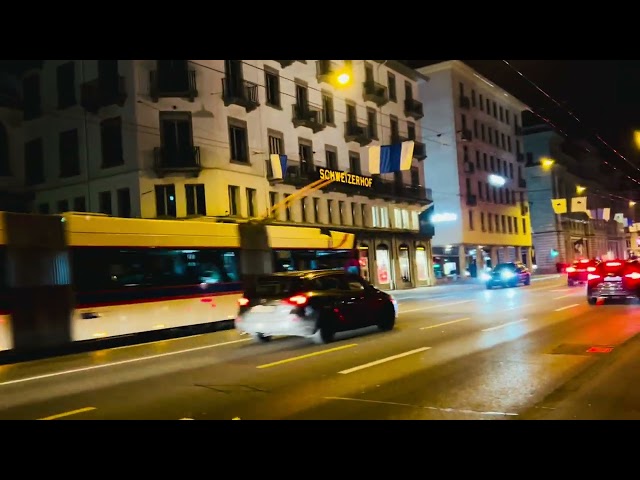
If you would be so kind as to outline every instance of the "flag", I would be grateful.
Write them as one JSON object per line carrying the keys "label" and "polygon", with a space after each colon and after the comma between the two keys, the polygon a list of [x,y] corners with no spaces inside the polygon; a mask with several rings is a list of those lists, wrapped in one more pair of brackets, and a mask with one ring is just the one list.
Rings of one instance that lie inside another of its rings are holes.
{"label": "flag", "polygon": [[368,151],[369,157],[369,174],[381,174],[401,171],[410,170],[413,157],[414,142],[411,140],[400,143],[389,145],[378,145],[369,147]]}
{"label": "flag", "polygon": [[287,155],[271,154],[270,157],[270,161],[272,172],[272,179],[283,179],[285,173],[287,168]]}
{"label": "flag", "polygon": [[624,225],[624,214],[622,213],[616,213],[613,219],[617,222]]}
{"label": "flag", "polygon": [[610,220],[610,208],[604,208],[602,214],[602,219],[608,221]]}
{"label": "flag", "polygon": [[571,203],[571,211],[574,212],[587,212],[587,197],[573,197]]}
{"label": "flag", "polygon": [[551,199],[552,206],[555,213],[556,214],[560,215],[561,214],[567,213],[567,201],[564,197],[559,199]]}

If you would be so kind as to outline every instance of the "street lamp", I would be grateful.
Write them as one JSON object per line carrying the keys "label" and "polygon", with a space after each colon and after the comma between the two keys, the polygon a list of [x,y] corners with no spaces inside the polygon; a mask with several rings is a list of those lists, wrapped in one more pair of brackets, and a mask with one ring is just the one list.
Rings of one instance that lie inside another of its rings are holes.
{"label": "street lamp", "polygon": [[540,162],[542,166],[544,169],[548,169],[552,167],[554,165],[555,161],[552,159],[547,157],[543,157]]}
{"label": "street lamp", "polygon": [[577,184],[576,189],[577,194],[581,194],[585,192],[586,188],[586,187],[578,185]]}
{"label": "street lamp", "polygon": [[336,78],[337,83],[340,85],[345,86],[350,83],[351,79],[351,75],[348,72],[344,71],[343,72],[339,72]]}
{"label": "street lamp", "polygon": [[629,207],[633,207],[637,204],[636,203],[635,201],[629,201]]}

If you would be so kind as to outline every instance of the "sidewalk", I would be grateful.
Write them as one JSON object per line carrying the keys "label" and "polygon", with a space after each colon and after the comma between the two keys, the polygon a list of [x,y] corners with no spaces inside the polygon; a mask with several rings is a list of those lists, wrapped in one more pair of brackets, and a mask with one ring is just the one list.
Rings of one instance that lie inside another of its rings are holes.
{"label": "sidewalk", "polygon": [[[465,278],[450,282],[437,284],[433,286],[423,287],[419,287],[408,289],[403,289],[387,290],[387,292],[394,295],[407,292],[418,293],[427,292],[442,291],[453,288],[467,287],[477,285],[481,285],[483,282],[476,278]],[[533,282],[546,281],[558,279],[564,276],[561,274],[543,274],[539,275],[532,275],[531,280]]]}

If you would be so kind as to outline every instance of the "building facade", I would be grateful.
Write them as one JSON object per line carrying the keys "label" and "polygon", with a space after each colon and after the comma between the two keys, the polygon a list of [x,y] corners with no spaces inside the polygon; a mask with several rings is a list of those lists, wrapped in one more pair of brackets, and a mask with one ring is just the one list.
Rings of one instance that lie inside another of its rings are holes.
{"label": "building facade", "polygon": [[[431,204],[430,194],[423,185],[426,150],[420,136],[423,105],[416,99],[421,75],[393,61],[257,60],[47,60],[41,70],[27,72],[23,78],[24,101],[23,148],[25,184],[34,197],[34,209],[40,212],[91,211],[126,217],[159,218],[215,217],[226,222],[257,218],[316,179],[321,168],[368,177],[368,146],[411,139],[415,142],[412,170],[393,175],[373,176],[370,188],[337,182],[294,201],[276,212],[271,221],[284,224],[325,226],[357,233],[364,275],[381,288],[405,288],[432,284],[430,237],[419,231],[418,214]],[[272,154],[287,155],[287,167],[281,178],[274,176],[269,159]]]}
{"label": "building facade", "polygon": [[423,134],[429,141],[428,173],[425,178],[425,185],[432,190],[434,205],[433,221],[437,222],[433,239],[434,265],[438,278],[453,273],[475,276],[479,269],[502,262],[522,261],[531,267],[531,231],[524,173],[524,158],[522,147],[521,115],[525,105],[460,61],[448,61],[421,68],[417,70],[430,80],[421,84],[419,99],[428,107],[429,113],[423,121]]}
{"label": "building facade", "polygon": [[[583,142],[570,141],[547,125],[536,124],[524,127],[524,143],[526,162],[526,172],[536,264],[540,273],[555,273],[559,264],[569,263],[582,258],[624,258],[628,253],[624,221],[614,221],[615,213],[621,213],[626,219],[633,216],[634,206],[614,193],[613,197],[608,193],[621,192],[617,186],[622,184],[619,176],[598,157],[597,149]],[[567,213],[556,214],[550,199],[566,199]],[[576,211],[572,207],[573,197],[586,197],[585,211]],[[603,214],[606,208],[610,214]]]}

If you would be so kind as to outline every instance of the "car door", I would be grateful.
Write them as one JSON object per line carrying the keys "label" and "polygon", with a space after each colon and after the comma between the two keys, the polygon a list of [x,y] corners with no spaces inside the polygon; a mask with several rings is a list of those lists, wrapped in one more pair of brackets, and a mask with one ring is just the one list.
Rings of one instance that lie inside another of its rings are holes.
{"label": "car door", "polygon": [[359,328],[370,323],[371,312],[368,306],[368,295],[369,291],[367,283],[357,275],[347,274],[343,276],[344,288],[346,294],[343,301],[343,306],[346,318],[346,322],[350,328]]}

